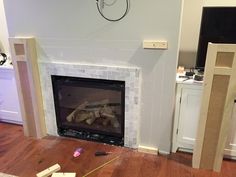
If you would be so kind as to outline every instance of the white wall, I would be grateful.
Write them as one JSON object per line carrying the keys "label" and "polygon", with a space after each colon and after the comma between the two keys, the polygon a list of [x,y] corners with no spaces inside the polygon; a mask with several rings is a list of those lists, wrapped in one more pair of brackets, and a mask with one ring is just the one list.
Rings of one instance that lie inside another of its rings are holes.
{"label": "white wall", "polygon": [[195,65],[196,61],[196,57],[198,42],[200,27],[202,8],[204,6],[236,6],[236,0],[183,0],[184,4],[183,10],[183,14],[181,28],[181,34],[180,45],[179,58],[178,65],[184,66],[188,68],[196,66]]}
{"label": "white wall", "polygon": [[195,66],[196,60],[196,55],[197,51],[199,34],[200,28],[201,17],[203,2],[203,0],[183,0],[183,10],[182,17],[181,32],[180,43],[179,60],[178,65],[185,66],[186,68],[190,68]]}
{"label": "white wall", "polygon": [[[23,0],[19,1],[5,0],[4,1],[9,32],[10,37],[21,35],[32,35],[37,37],[40,60],[55,61],[81,62],[105,64],[133,66],[141,67],[142,71],[141,123],[140,140],[140,144],[144,146],[157,147],[164,151],[170,151],[172,125],[173,107],[175,95],[175,76],[177,61],[178,40],[181,6],[181,0],[167,0],[163,1],[159,0],[151,0],[147,1],[139,0],[131,0],[131,8],[129,14],[122,21],[114,23],[106,21],[99,16],[96,9],[95,0],[69,0],[42,0],[38,1],[34,0]],[[168,41],[169,46],[168,50],[146,50],[142,49],[142,39],[164,39]]]}
{"label": "white wall", "polygon": [[8,34],[6,22],[6,18],[4,8],[3,0],[0,0],[0,53],[1,51],[8,54],[9,52]]}
{"label": "white wall", "polygon": [[204,0],[204,6],[236,6],[236,1],[234,0]]}

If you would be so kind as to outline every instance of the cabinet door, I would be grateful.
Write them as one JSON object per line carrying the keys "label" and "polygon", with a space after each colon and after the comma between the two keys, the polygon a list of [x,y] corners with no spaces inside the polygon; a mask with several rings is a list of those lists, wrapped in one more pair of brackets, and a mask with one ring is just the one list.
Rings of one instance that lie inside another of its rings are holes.
{"label": "cabinet door", "polygon": [[183,87],[182,90],[181,103],[179,117],[178,136],[179,147],[183,148],[192,149],[195,142],[196,133],[198,124],[200,109],[201,101],[202,89],[201,87],[197,88],[198,87],[192,88],[187,88]]}
{"label": "cabinet door", "polygon": [[234,156],[236,157],[236,104],[234,104],[234,107],[232,115],[231,124],[229,135],[226,143],[225,151],[225,155]]}
{"label": "cabinet door", "polygon": [[0,92],[0,120],[3,121],[14,123],[17,123],[21,124],[22,122],[19,105],[18,96],[16,86],[13,69],[1,69],[0,72],[0,87],[1,85]]}

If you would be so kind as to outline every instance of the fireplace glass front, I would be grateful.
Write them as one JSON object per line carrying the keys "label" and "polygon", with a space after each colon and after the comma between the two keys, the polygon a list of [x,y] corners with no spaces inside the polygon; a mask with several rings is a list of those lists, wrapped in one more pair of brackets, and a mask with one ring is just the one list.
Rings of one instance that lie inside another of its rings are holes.
{"label": "fireplace glass front", "polygon": [[62,136],[68,136],[88,140],[123,146],[124,144],[124,111],[125,89],[125,82],[123,81],[106,80],[74,77],[61,76],[51,75],[52,81],[57,125],[58,129],[58,134]]}

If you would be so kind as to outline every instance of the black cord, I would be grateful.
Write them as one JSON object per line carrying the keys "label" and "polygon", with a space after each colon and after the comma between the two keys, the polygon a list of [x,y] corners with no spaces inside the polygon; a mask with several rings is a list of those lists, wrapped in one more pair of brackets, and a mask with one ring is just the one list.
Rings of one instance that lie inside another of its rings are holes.
{"label": "black cord", "polygon": [[0,60],[0,65],[2,65],[6,62],[7,58],[7,55],[4,53],[0,53],[0,56],[4,57],[3,58],[3,60]]}
{"label": "black cord", "polygon": [[120,18],[114,19],[110,19],[104,16],[102,12],[101,13],[101,9],[100,9],[98,4],[99,0],[96,0],[96,4],[98,11],[103,18],[109,21],[114,22],[120,21],[122,19],[126,16],[129,10],[129,0],[126,0],[126,9],[124,13]]}

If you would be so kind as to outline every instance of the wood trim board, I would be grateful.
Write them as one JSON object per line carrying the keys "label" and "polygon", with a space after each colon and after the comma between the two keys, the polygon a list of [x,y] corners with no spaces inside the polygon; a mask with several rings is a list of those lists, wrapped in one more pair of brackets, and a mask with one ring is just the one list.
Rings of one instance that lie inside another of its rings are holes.
{"label": "wood trim board", "polygon": [[193,158],[193,167],[198,168],[211,169],[215,171],[220,171],[223,158],[224,150],[225,145],[228,134],[234,102],[234,100],[236,97],[236,44],[215,44],[209,43],[208,46],[207,56],[205,68],[203,90],[202,100],[201,107],[200,116],[196,141],[194,149]]}
{"label": "wood trim board", "polygon": [[16,83],[18,92],[21,111],[22,117],[23,122],[24,132],[26,136],[30,136],[38,138],[44,137],[46,134],[46,127],[45,123],[43,105],[41,88],[40,83],[40,79],[39,75],[37,58],[36,45],[35,38],[31,37],[26,38],[9,38],[10,47],[13,66],[15,71]]}

